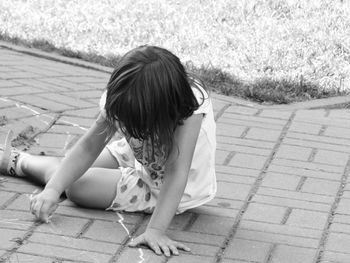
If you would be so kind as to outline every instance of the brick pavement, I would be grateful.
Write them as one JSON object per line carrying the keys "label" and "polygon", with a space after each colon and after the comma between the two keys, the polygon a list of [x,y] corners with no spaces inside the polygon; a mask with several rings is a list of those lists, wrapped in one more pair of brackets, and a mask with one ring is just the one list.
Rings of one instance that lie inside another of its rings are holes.
{"label": "brick pavement", "polygon": [[[315,110],[306,109],[314,102],[280,107],[269,107],[213,94],[213,98],[217,124],[217,142],[216,166],[218,182],[218,192],[216,198],[207,204],[175,217],[169,230],[170,236],[187,244],[193,251],[169,258],[155,255],[145,248],[131,250],[126,245],[130,238],[143,230],[150,217],[142,214],[124,214],[79,208],[67,200],[62,202],[50,224],[38,224],[28,210],[28,194],[39,186],[22,179],[0,176],[0,262],[166,262],[267,263],[310,263],[322,262],[345,263],[350,262],[350,189],[349,179],[350,125],[350,111],[343,109],[324,110],[318,103]],[[13,144],[32,153],[59,156],[84,133],[98,113],[97,101],[108,79],[110,69],[97,66],[76,66],[74,60],[54,57],[50,59],[44,58],[42,52],[31,55],[32,50],[11,50],[2,44],[0,51],[0,141],[4,140],[7,131],[12,128],[18,136]],[[66,60],[67,64],[56,60]]]}

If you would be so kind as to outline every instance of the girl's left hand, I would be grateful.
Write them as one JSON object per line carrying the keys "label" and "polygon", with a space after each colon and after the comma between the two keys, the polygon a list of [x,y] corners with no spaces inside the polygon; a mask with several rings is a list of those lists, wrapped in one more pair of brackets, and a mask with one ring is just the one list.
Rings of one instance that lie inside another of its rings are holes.
{"label": "girl's left hand", "polygon": [[146,231],[135,239],[130,242],[129,245],[131,247],[135,247],[142,244],[142,245],[146,245],[152,249],[157,255],[162,255],[160,254],[164,253],[164,255],[168,257],[172,254],[175,255],[179,255],[178,249],[180,249],[186,251],[190,251],[190,248],[179,242],[173,240],[167,237],[162,231],[154,229],[147,229]]}

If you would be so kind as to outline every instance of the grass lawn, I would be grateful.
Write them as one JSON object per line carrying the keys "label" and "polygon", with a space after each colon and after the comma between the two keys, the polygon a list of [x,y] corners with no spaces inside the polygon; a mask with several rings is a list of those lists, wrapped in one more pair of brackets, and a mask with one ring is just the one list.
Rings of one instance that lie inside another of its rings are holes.
{"label": "grass lawn", "polygon": [[143,44],[159,45],[169,49],[179,56],[189,69],[197,73],[217,92],[265,103],[287,103],[350,93],[350,1],[332,0],[261,0],[240,1],[220,0],[170,0],[166,1],[158,0],[135,1],[121,0],[117,1],[107,0],[94,1],[89,0],[0,0],[0,39],[23,44],[111,66],[115,64],[119,56],[130,49]]}

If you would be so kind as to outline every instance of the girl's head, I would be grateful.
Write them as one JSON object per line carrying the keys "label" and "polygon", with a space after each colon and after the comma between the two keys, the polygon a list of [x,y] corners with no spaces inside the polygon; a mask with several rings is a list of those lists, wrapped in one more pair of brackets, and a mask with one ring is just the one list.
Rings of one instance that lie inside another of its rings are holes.
{"label": "girl's head", "polygon": [[128,52],[121,58],[112,74],[107,86],[107,95],[105,107],[107,115],[107,119],[112,127],[117,121],[124,132],[133,137],[139,139],[150,139],[153,146],[163,146],[168,154],[172,146],[172,140],[174,131],[177,125],[181,124],[183,120],[190,116],[199,106],[197,101],[192,91],[190,82],[192,81],[188,76],[178,57],[167,50],[159,47],[151,46],[142,46]]}

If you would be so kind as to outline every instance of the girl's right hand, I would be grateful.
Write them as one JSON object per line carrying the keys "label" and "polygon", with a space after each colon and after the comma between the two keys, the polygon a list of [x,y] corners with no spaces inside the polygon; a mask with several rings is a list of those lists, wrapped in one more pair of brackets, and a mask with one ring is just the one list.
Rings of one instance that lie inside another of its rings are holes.
{"label": "girl's right hand", "polygon": [[46,189],[46,187],[42,192],[38,194],[34,194],[30,196],[30,209],[31,213],[35,215],[38,220],[48,223],[50,217],[56,209],[57,209],[60,196],[60,194],[55,190],[51,188]]}

